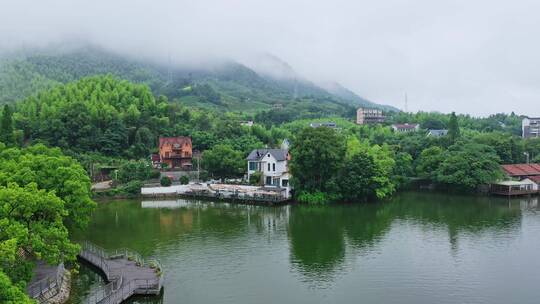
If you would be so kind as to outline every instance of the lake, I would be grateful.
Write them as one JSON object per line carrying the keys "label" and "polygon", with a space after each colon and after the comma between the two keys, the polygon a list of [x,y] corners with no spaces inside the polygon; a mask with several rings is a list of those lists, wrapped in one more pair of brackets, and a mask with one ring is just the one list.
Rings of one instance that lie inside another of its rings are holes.
{"label": "lake", "polygon": [[[87,231],[74,233],[75,240],[89,240],[108,249],[128,247],[147,257],[153,256],[160,260],[165,270],[165,288],[162,298],[135,298],[133,303],[232,303],[416,303],[538,303],[540,298],[540,209],[537,198],[509,199],[426,193],[408,192],[399,194],[387,201],[371,204],[337,205],[320,207],[300,206],[263,207],[189,200],[154,201],[118,200],[99,203]],[[84,265],[74,279],[71,303],[80,303],[87,293],[103,284],[103,280]]]}

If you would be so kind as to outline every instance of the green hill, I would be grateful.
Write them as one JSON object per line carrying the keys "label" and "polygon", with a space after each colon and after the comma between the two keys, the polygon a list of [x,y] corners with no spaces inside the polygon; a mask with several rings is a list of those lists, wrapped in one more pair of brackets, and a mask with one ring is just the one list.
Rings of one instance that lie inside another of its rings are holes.
{"label": "green hill", "polygon": [[42,90],[85,77],[102,74],[110,74],[134,82],[148,85],[155,95],[166,95],[169,100],[183,103],[192,106],[217,109],[227,111],[239,111],[247,113],[255,113],[276,108],[282,108],[315,115],[327,115],[352,116],[356,107],[361,106],[379,107],[388,110],[397,110],[391,107],[378,105],[362,98],[347,90],[347,94],[338,94],[326,90],[308,81],[300,79],[279,79],[260,74],[244,65],[232,61],[213,64],[203,68],[183,67],[153,63],[121,56],[95,47],[87,47],[72,51],[59,53],[43,51],[22,52],[5,58],[0,61],[0,103],[11,103],[36,94]]}

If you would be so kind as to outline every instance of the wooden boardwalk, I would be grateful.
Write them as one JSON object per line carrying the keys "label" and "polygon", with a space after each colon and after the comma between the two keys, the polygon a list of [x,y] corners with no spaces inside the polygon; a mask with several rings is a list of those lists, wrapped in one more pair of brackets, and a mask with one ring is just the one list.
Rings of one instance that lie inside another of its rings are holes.
{"label": "wooden boardwalk", "polygon": [[104,274],[109,283],[105,286],[87,297],[85,304],[117,304],[121,303],[128,298],[134,295],[156,295],[160,294],[163,284],[163,275],[161,266],[158,261],[144,261],[140,255],[125,249],[116,250],[113,252],[108,252],[102,248],[88,242],[85,242],[78,257],[100,269]]}

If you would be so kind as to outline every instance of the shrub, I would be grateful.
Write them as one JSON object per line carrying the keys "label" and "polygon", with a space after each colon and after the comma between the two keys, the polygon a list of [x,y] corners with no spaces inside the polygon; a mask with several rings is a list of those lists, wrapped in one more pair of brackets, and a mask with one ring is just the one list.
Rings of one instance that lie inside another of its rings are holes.
{"label": "shrub", "polygon": [[201,171],[200,174],[199,179],[200,177],[200,181],[208,181],[209,179],[209,175],[207,171]]}
{"label": "shrub", "polygon": [[163,176],[162,178],[161,176],[160,182],[161,186],[166,187],[168,187],[172,185],[172,181],[169,177],[165,176]]}
{"label": "shrub", "polygon": [[299,193],[297,197],[298,202],[313,205],[321,205],[329,203],[336,200],[336,198],[331,195],[319,191],[315,192],[308,192],[304,191],[300,193]]}
{"label": "shrub", "polygon": [[252,185],[261,185],[262,179],[262,173],[260,172],[256,172],[252,174],[251,174],[249,178],[249,184]]}
{"label": "shrub", "polygon": [[159,178],[161,173],[160,172],[159,170],[153,170],[150,175],[150,178],[155,178],[155,179]]}
{"label": "shrub", "polygon": [[134,194],[140,194],[141,188],[143,186],[143,182],[139,181],[132,181],[122,186],[121,188],[125,193]]}
{"label": "shrub", "polygon": [[180,179],[180,184],[184,185],[189,184],[189,177],[187,176],[181,176]]}

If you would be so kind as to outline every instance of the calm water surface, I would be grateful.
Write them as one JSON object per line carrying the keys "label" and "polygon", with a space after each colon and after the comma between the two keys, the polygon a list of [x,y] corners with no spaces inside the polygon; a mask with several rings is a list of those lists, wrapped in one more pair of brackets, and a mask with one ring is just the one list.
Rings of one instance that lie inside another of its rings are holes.
{"label": "calm water surface", "polygon": [[[87,239],[106,248],[128,247],[146,256],[158,257],[165,269],[166,281],[163,298],[157,299],[133,299],[137,303],[218,303],[222,304],[267,303],[536,303],[540,302],[540,209],[537,198],[511,200],[424,193],[403,193],[384,203],[319,207],[299,206],[263,207],[181,200],[173,201],[157,201],[123,200],[100,203],[87,230],[74,234],[77,240]],[[74,278],[74,289],[71,303],[79,303],[89,291],[103,284],[103,280],[88,268],[82,267],[81,273]]]}

